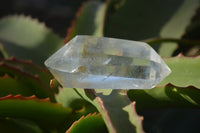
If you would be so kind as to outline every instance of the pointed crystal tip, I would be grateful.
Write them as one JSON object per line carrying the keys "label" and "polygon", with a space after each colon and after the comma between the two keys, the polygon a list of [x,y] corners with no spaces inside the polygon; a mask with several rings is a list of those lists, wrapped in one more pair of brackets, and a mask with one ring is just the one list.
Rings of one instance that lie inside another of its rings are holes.
{"label": "pointed crystal tip", "polygon": [[87,36],[83,35],[81,36],[77,36],[70,41],[64,46],[45,61],[45,65],[47,66],[50,71],[61,84],[63,87],[78,88],[113,89],[149,89],[154,87],[168,75],[171,71],[169,68],[157,53],[147,44],[143,42],[132,41],[120,39],[101,37]]}

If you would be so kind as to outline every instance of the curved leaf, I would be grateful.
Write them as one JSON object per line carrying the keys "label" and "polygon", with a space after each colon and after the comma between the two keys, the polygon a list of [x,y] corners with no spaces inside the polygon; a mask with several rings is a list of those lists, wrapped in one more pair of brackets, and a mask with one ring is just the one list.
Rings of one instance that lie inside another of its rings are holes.
{"label": "curved leaf", "polygon": [[135,103],[131,103],[127,96],[126,91],[115,90],[105,89],[107,90],[102,89],[98,90],[82,89],[77,89],[77,92],[84,98],[93,104],[98,110],[101,114],[105,122],[108,129],[110,133],[122,132],[126,133],[133,132],[144,132],[142,128],[142,119],[141,117],[137,115],[135,108]]}
{"label": "curved leaf", "polygon": [[0,96],[6,96],[10,94],[17,95],[15,94],[20,94],[24,96],[29,96],[34,95],[34,94],[40,98],[43,98],[50,97],[52,101],[55,101],[53,91],[49,86],[49,82],[52,77],[49,72],[45,69],[39,67],[30,62],[26,61],[19,60],[15,58],[11,58],[13,59],[0,59],[0,75],[2,75],[1,80],[0,88],[1,91]]}
{"label": "curved leaf", "polygon": [[[200,4],[199,0],[184,0],[183,4],[180,6],[176,12],[170,19],[163,27],[160,32],[160,36],[163,38],[181,38],[182,36],[185,32],[186,28],[190,22],[191,20],[191,19],[195,13],[196,10]],[[159,54],[164,57],[168,57],[172,56],[173,53],[177,48],[178,47],[176,43],[164,43],[160,46],[159,50]]]}
{"label": "curved leaf", "polygon": [[182,87],[193,86],[199,88],[200,88],[200,70],[199,72],[200,64],[200,57],[190,58],[184,57],[180,55],[178,57],[170,58],[165,60],[165,61],[172,71],[170,75],[163,80],[158,86],[162,86],[167,84],[170,83],[176,86]]}
{"label": "curved leaf", "polygon": [[21,15],[22,16],[9,16],[4,18],[0,20],[0,39],[4,45],[6,51],[8,52],[9,56],[14,56],[23,59],[30,59],[37,63],[38,64],[42,65],[46,58],[60,47],[62,46],[62,39],[54,34],[51,30],[47,29],[44,24],[39,23],[36,19],[32,19],[32,18]]}
{"label": "curved leaf", "polygon": [[6,74],[7,75],[5,75],[1,77],[0,78],[0,93],[1,91],[0,95],[1,97],[6,96],[10,94],[15,95],[20,94],[24,96],[29,96],[33,94],[34,93],[33,90],[25,88],[28,87],[18,81],[14,78]]}
{"label": "curved leaf", "polygon": [[164,25],[160,32],[161,37],[166,38],[172,38],[170,37],[177,38],[181,38],[181,37],[185,32],[186,27],[187,27],[195,13],[197,8],[198,8],[200,3],[199,0],[184,0],[182,4],[177,10],[167,23]]}
{"label": "curved leaf", "polygon": [[159,36],[159,33],[161,29],[176,11],[179,6],[183,3],[183,0],[175,0],[177,1],[171,0],[164,1],[142,0],[110,0],[108,3],[107,7],[104,31],[104,35],[119,38],[135,40],[142,40],[148,38]]}
{"label": "curved leaf", "polygon": [[[156,37],[160,36],[166,38],[180,38],[184,33],[186,28],[189,23],[200,3],[198,0],[175,0],[177,1],[171,0],[163,1],[147,0],[149,1],[141,0],[109,0],[107,6],[105,21],[104,28],[104,36],[108,36],[118,38],[134,40],[143,40],[149,38]],[[177,49],[177,43],[164,43],[161,45],[152,46],[159,52],[160,56],[168,57],[172,56],[173,52]]]}
{"label": "curved leaf", "polygon": [[72,115],[66,125],[66,127],[70,127],[74,121],[79,119],[84,115],[89,115],[87,114],[97,112],[96,108],[90,103],[81,97],[76,91],[76,89],[70,88],[61,88],[60,87],[58,95],[57,93],[56,96],[56,100],[57,102],[62,104],[63,107],[67,108],[71,108],[73,113],[73,117]]}
{"label": "curved leaf", "polygon": [[10,118],[0,118],[0,132],[5,133],[9,133],[13,132],[18,133],[40,133],[44,132],[39,128],[39,126],[32,122],[27,120],[14,119]]}
{"label": "curved leaf", "polygon": [[46,69],[40,67],[35,64],[31,61],[27,60],[20,60],[14,57],[6,59],[0,59],[0,62],[2,62],[8,65],[9,66],[11,66],[19,69],[24,72],[28,73],[34,76],[37,76],[41,81],[42,82],[48,86],[49,86],[49,82],[51,78],[52,79],[53,78],[49,71]]}
{"label": "curved leaf", "polygon": [[30,97],[23,97],[19,95],[15,96],[10,95],[6,97],[0,98],[0,117],[3,118],[8,118],[6,117],[13,118],[17,118],[21,119],[30,120],[34,122],[44,128],[50,130],[48,129],[56,130],[54,129],[64,128],[62,127],[66,124],[65,123],[70,116],[72,112],[71,113],[71,109],[67,109],[62,107],[61,105],[53,103],[50,102],[49,99],[38,99],[34,96]]}
{"label": "curved leaf", "polygon": [[[198,9],[196,12],[196,13],[191,20],[190,24],[187,27],[183,36],[182,35],[182,39],[185,39],[196,40],[198,43],[200,39],[200,31],[199,33],[200,29],[200,20],[199,16],[200,12],[200,5]],[[200,47],[197,43],[196,46],[189,46],[185,44],[181,43],[180,42],[179,47],[175,52],[174,55],[176,55],[178,53],[182,52],[184,55],[189,56],[196,56],[200,54]]]}
{"label": "curved leaf", "polygon": [[179,55],[178,57],[170,58],[169,58],[165,60],[167,64],[171,69],[172,73],[167,77],[156,87],[152,89],[148,90],[129,90],[128,93],[129,96],[132,101],[136,101],[137,105],[137,109],[141,111],[142,110],[158,108],[180,107],[193,108],[199,108],[200,102],[199,96],[200,94],[200,74],[199,70],[200,66],[200,59],[199,57],[193,58],[189,58]]}
{"label": "curved leaf", "polygon": [[85,117],[84,116],[79,119],[78,121],[74,122],[72,126],[68,130],[66,133],[77,133],[81,132],[88,133],[106,133],[108,132],[106,128],[103,120],[101,116],[99,115],[101,114],[96,115],[96,113],[92,114],[92,115],[90,114]]}
{"label": "curved leaf", "polygon": [[76,89],[70,88],[62,88],[62,89],[60,88],[59,93],[56,95],[56,99],[58,103],[62,103],[62,106],[66,108],[72,108],[75,112],[80,113],[82,114],[80,115],[87,115],[89,113],[93,113],[98,111],[93,107],[93,105],[81,97],[76,91]]}
{"label": "curved leaf", "polygon": [[131,100],[132,101],[136,101],[137,105],[137,111],[142,112],[146,110],[158,109],[167,108],[200,108],[200,99],[199,94],[200,96],[200,90],[194,87],[190,86],[189,86],[185,88],[179,87],[169,84],[168,85],[161,87],[156,87],[152,89],[148,90],[130,90],[128,91],[128,95]]}
{"label": "curved leaf", "polygon": [[72,26],[68,29],[68,33],[65,42],[69,41],[71,39],[77,35],[91,35],[102,36],[103,34],[103,24],[105,8],[105,4],[101,3],[103,2],[93,1],[88,1],[88,2],[83,4],[81,8],[79,10],[77,14],[76,20],[72,22]]}

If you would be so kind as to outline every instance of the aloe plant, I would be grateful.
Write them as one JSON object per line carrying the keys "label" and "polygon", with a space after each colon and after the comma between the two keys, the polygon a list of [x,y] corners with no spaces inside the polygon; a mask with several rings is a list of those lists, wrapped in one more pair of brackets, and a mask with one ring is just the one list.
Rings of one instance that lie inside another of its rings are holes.
{"label": "aloe plant", "polygon": [[[198,122],[200,114],[199,110],[200,106],[200,81],[199,32],[199,10],[200,2],[197,0],[188,0],[178,1],[170,0],[166,1],[124,0],[108,0],[107,2],[97,1],[88,1],[81,6],[71,27],[68,28],[67,36],[65,39],[60,37],[36,19],[31,18],[30,16],[18,15],[4,17],[0,21],[0,127],[0,132],[29,132],[38,133],[42,132],[53,133],[77,133],[81,132],[118,133],[169,132],[199,132]],[[73,37],[80,34],[89,35],[114,37],[119,38],[144,41],[148,43],[160,54],[171,69],[172,73],[156,87],[152,89],[127,90],[93,89],[94,90],[71,88],[64,88],[60,85],[43,65],[44,60]]]}

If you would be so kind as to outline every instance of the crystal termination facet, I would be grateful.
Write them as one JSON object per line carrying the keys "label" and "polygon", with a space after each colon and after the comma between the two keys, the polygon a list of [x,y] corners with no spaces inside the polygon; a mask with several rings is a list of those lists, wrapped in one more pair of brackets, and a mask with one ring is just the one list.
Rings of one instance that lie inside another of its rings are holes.
{"label": "crystal termination facet", "polygon": [[154,87],[166,77],[171,71],[169,68],[157,53],[147,44],[143,42],[131,41],[127,40],[110,38],[89,36],[81,35],[82,36],[77,36],[70,41],[64,46],[45,61],[45,64],[53,75],[59,81],[63,87],[77,88],[104,89],[149,89]]}

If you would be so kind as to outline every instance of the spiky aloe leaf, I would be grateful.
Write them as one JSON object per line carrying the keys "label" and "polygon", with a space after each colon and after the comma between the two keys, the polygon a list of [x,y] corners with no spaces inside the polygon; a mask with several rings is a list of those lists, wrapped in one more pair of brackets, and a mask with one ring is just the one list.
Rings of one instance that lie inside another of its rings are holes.
{"label": "spiky aloe leaf", "polygon": [[58,103],[62,103],[63,107],[69,108],[70,106],[75,112],[80,113],[81,117],[83,115],[87,115],[87,114],[96,112],[97,111],[93,106],[92,104],[87,101],[80,95],[76,92],[76,89],[70,88],[60,88],[59,92],[60,93],[56,94],[56,100]]}
{"label": "spiky aloe leaf", "polygon": [[167,78],[156,87],[150,90],[129,90],[128,93],[131,100],[137,102],[137,109],[141,111],[144,110],[158,108],[180,107],[191,108],[199,108],[200,106],[200,97],[199,99],[200,91],[200,74],[199,70],[200,66],[200,57],[191,58],[180,56],[172,58],[170,58],[165,60],[169,67],[171,68],[172,72]]}
{"label": "spiky aloe leaf", "polygon": [[37,97],[42,98],[50,97],[52,101],[56,100],[54,98],[53,90],[49,87],[49,83],[48,83],[51,77],[52,77],[47,70],[45,70],[29,62],[25,61],[18,60],[14,58],[10,59],[6,59],[8,60],[1,59],[0,62],[0,75],[4,77],[0,77],[2,78],[0,86],[1,90],[0,96],[6,96],[10,94],[16,95],[17,94],[21,94],[24,96],[30,96],[35,94]]}
{"label": "spiky aloe leaf", "polygon": [[[195,118],[200,114],[199,110],[200,106],[200,102],[199,75],[200,75],[199,70],[200,60],[199,62],[199,57],[193,58],[188,58],[181,56],[177,57],[166,59],[166,63],[168,64],[172,71],[171,75],[164,80],[161,84],[165,84],[162,86],[158,86],[150,90],[129,90],[128,93],[129,98],[133,101],[136,101],[137,105],[136,107],[138,112],[143,115],[145,119],[144,123],[144,127],[145,131],[150,132],[158,132],[156,131],[163,132],[188,132],[191,128],[193,133],[199,131],[199,126],[194,125],[197,121]],[[169,84],[165,83],[172,83],[175,85]],[[197,115],[194,118],[193,115]]]}
{"label": "spiky aloe leaf", "polygon": [[1,98],[0,99],[0,116],[1,118],[5,118],[9,117],[10,118],[16,118],[28,120],[32,121],[39,125],[44,129],[47,130],[56,130],[60,128],[63,128],[68,119],[72,113],[71,109],[62,107],[60,104],[51,103],[49,100],[50,99],[38,99],[34,96],[28,97],[23,97],[19,95],[15,96],[9,95],[9,96]]}
{"label": "spiky aloe leaf", "polygon": [[79,35],[91,35],[102,36],[103,30],[103,24],[105,8],[105,4],[101,2],[95,1],[89,1],[85,3],[84,3],[80,9],[79,10],[77,14],[76,20],[72,22],[72,26],[68,29],[68,33],[65,42],[66,42],[73,38],[74,36]]}
{"label": "spiky aloe leaf", "polygon": [[74,122],[72,126],[68,129],[66,133],[76,133],[80,132],[89,133],[106,133],[108,132],[105,126],[104,122],[100,114],[93,113],[95,114],[89,114],[86,116],[82,116],[79,120]]}
{"label": "spiky aloe leaf", "polygon": [[18,81],[14,78],[6,74],[7,75],[5,75],[1,77],[0,78],[0,93],[1,91],[0,95],[1,97],[6,96],[9,94],[11,94],[15,95],[20,94],[24,96],[29,96],[33,94],[34,93],[33,90],[25,88],[28,87]]}
{"label": "spiky aloe leaf", "polygon": [[35,19],[21,15],[20,16],[14,15],[16,16],[9,16],[4,18],[0,20],[0,39],[4,45],[6,51],[8,52],[9,56],[14,56],[23,59],[30,59],[37,63],[38,64],[42,65],[46,58],[60,47],[62,46],[62,39],[53,33],[52,31],[45,27],[45,25],[39,22]]}
{"label": "spiky aloe leaf", "polygon": [[170,68],[171,68],[172,72],[169,76],[164,79],[158,86],[162,86],[167,84],[170,83],[176,86],[182,87],[193,86],[199,88],[200,88],[200,70],[199,72],[200,64],[200,56],[189,58],[185,57],[181,55],[177,56],[179,57],[170,58],[165,60],[165,61]]}
{"label": "spiky aloe leaf", "polygon": [[132,103],[128,98],[126,91],[114,90],[106,89],[108,90],[90,90],[84,89],[86,90],[80,89],[76,89],[79,94],[84,98],[93,104],[101,114],[105,122],[108,129],[110,133],[122,132],[126,133],[133,132],[143,132],[142,125],[142,117],[137,115],[135,108],[135,103]]}
{"label": "spiky aloe leaf", "polygon": [[21,60],[14,57],[6,59],[0,59],[0,62],[2,62],[8,65],[9,66],[11,66],[17,68],[26,73],[28,73],[34,76],[37,76],[41,81],[42,82],[48,86],[49,86],[49,82],[51,78],[52,79],[53,78],[49,71],[48,70],[38,66],[31,61],[29,60]]}
{"label": "spiky aloe leaf", "polygon": [[[11,77],[15,77],[12,79],[16,80],[17,83],[22,85],[24,89],[30,89],[28,91],[29,92],[31,92],[31,96],[33,94],[34,94],[38,96],[40,98],[50,97],[53,98],[53,94],[50,94],[50,90],[49,89],[44,83],[40,82],[39,78],[36,76],[31,75],[22,71],[18,69],[7,65],[8,64],[2,63],[0,65],[0,73],[6,74],[6,73],[10,75]],[[8,94],[7,95],[10,93],[8,90],[6,90]],[[5,85],[10,86],[9,84],[3,84]],[[18,87],[17,85],[15,88]],[[30,95],[30,94],[26,94],[29,95]],[[12,89],[11,87],[10,89]],[[18,89],[20,89],[19,87]],[[25,91],[27,92],[26,90]]]}
{"label": "spiky aloe leaf", "polygon": [[38,125],[31,121],[21,119],[5,118],[0,118],[0,132],[5,133],[9,133],[13,132],[18,133],[41,133],[43,132]]}
{"label": "spiky aloe leaf", "polygon": [[59,88],[59,92],[60,93],[56,94],[56,100],[57,102],[62,104],[63,107],[67,108],[71,108],[73,113],[73,116],[69,118],[71,119],[66,123],[67,128],[68,127],[71,126],[73,122],[79,119],[84,115],[89,115],[87,114],[97,112],[96,108],[90,103],[81,97],[76,91],[76,89],[70,88],[60,88],[59,86],[60,90]]}

